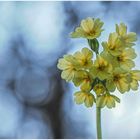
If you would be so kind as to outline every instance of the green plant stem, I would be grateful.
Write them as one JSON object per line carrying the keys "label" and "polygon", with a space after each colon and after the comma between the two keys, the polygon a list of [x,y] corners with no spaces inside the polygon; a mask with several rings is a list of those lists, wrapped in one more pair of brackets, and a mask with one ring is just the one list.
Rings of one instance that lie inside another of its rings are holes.
{"label": "green plant stem", "polygon": [[97,139],[102,139],[102,135],[101,124],[101,108],[100,107],[96,107],[96,123],[97,135]]}
{"label": "green plant stem", "polygon": [[[101,124],[101,109],[99,106],[98,108],[96,104],[96,123],[97,135],[97,139],[102,139],[102,135]],[[99,53],[99,43],[97,39],[88,40],[90,39],[87,40],[89,45],[93,52],[94,51],[96,55],[96,59]],[[97,82],[99,82],[98,79],[97,80],[96,78]]]}

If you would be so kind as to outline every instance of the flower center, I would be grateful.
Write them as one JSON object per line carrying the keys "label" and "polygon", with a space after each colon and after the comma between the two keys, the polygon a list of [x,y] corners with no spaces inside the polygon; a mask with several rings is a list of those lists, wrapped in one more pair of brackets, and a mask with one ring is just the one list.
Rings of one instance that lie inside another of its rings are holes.
{"label": "flower center", "polygon": [[115,75],[113,79],[115,82],[119,81],[120,77],[119,75]]}
{"label": "flower center", "polygon": [[86,66],[88,64],[88,60],[86,59],[84,59],[81,61],[83,66]]}
{"label": "flower center", "polygon": [[90,82],[90,78],[89,77],[85,79],[86,82]]}
{"label": "flower center", "polygon": [[88,35],[94,35],[96,32],[93,30],[89,30],[89,31],[85,33]]}
{"label": "flower center", "polygon": [[100,66],[99,65],[98,70],[103,71],[105,68],[105,66]]}
{"label": "flower center", "polygon": [[115,46],[111,45],[109,45],[110,50],[115,50]]}
{"label": "flower center", "polygon": [[117,59],[119,61],[123,61],[125,59],[121,56],[118,56]]}

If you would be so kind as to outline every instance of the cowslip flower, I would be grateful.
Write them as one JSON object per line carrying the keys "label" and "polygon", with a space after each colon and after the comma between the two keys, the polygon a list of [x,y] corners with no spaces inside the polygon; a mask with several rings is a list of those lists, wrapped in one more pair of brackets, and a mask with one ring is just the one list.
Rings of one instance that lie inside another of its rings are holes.
{"label": "cowslip flower", "polygon": [[80,26],[76,28],[74,32],[71,33],[71,37],[74,38],[81,38],[79,37],[90,39],[98,38],[101,34],[102,30],[103,32],[102,25],[103,27],[103,22],[99,20],[101,19],[94,19],[89,17],[87,18],[82,20]]}
{"label": "cowslip flower", "polygon": [[102,47],[103,45],[104,51],[110,52],[109,53],[114,56],[121,54],[123,48],[124,49],[125,48],[124,44],[121,40],[117,33],[110,33],[109,37],[108,42],[102,42]]}
{"label": "cowslip flower", "polygon": [[73,55],[75,58],[77,62],[79,62],[78,66],[79,64],[79,69],[80,67],[83,68],[90,68],[91,67],[93,63],[92,59],[93,55],[93,53],[90,49],[86,48],[84,48],[80,51],[82,52],[78,51]]}
{"label": "cowslip flower", "polygon": [[140,70],[132,70],[131,72],[130,70],[130,75],[132,79],[131,78],[130,87],[132,90],[137,90],[139,85],[138,82],[139,80],[140,82]]}
{"label": "cowslip flower", "polygon": [[115,102],[116,102],[120,103],[120,99],[114,95],[108,94],[104,94],[106,95],[99,96],[97,99],[97,106],[102,108],[106,106],[109,108],[114,108],[115,106]]}
{"label": "cowslip flower", "polygon": [[93,104],[96,102],[95,99],[94,95],[92,93],[83,91],[79,91],[74,94],[75,98],[74,99],[77,104],[83,104],[84,103],[86,107],[90,107],[94,105]]}
{"label": "cowslip flower", "polygon": [[119,55],[117,57],[116,55],[116,60],[118,63],[118,67],[119,67],[125,70],[129,70],[133,68],[135,65],[134,61],[132,60],[135,59],[137,55],[136,54],[134,49],[133,48],[129,48],[121,51],[123,52]]}
{"label": "cowslip flower", "polygon": [[74,85],[76,86],[80,86],[80,89],[83,91],[90,91],[92,87],[93,79],[90,73],[86,71],[82,70],[81,71],[77,71],[77,73],[76,73],[74,78],[73,81]]}
{"label": "cowslip flower", "polygon": [[120,25],[116,24],[116,32],[121,38],[125,45],[125,47],[131,47],[135,45],[135,43],[134,43],[137,39],[136,33],[132,32],[127,33],[127,27],[124,23],[120,23]]}
{"label": "cowslip flower", "polygon": [[116,68],[110,75],[106,80],[106,85],[107,89],[111,92],[115,91],[116,87],[118,89],[120,93],[123,93],[129,91],[130,89],[129,82],[130,84],[130,78],[128,77],[128,73],[127,73],[121,69],[120,68]]}
{"label": "cowslip flower", "polygon": [[90,70],[91,75],[92,74],[94,78],[98,77],[101,81],[102,80],[106,79],[109,75],[109,74],[112,70],[112,65],[111,64],[106,61],[108,60],[105,60],[102,56],[98,55],[96,60],[95,60],[93,65],[91,69]]}
{"label": "cowslip flower", "polygon": [[72,80],[74,78],[76,71],[76,61],[72,55],[64,55],[64,57],[60,59],[59,60],[57,66],[60,70],[63,70],[61,74],[62,79],[65,79],[67,82]]}
{"label": "cowslip flower", "polygon": [[101,56],[102,54],[106,60],[114,67],[119,67],[123,69],[124,70],[128,71],[132,69],[135,65],[134,61],[132,60],[135,59],[137,55],[136,54],[134,49],[132,48],[126,48],[128,49],[123,49],[119,55],[114,56],[112,55],[108,52],[106,51],[108,50],[101,52]]}

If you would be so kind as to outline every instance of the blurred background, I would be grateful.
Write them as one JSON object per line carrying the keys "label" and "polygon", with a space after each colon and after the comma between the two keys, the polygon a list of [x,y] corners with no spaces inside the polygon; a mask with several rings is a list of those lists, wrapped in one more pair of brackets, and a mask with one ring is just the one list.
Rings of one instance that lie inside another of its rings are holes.
{"label": "blurred background", "polygon": [[[63,2],[0,2],[0,138],[49,138],[96,138],[96,128],[95,107],[88,109],[83,105],[75,105],[73,98],[73,93],[78,90],[71,83],[67,83],[59,77],[61,73],[56,67],[58,59],[67,53],[72,53],[84,47],[87,47],[87,42],[83,39],[70,39],[69,34],[83,18],[90,17],[100,18],[105,22],[104,27],[105,30],[99,40],[103,41],[107,39],[110,32],[114,32],[116,23],[124,22],[128,25],[128,29],[137,33],[138,37],[137,45],[135,47],[138,56],[135,60],[137,69],[140,69],[140,20],[140,2],[108,2],[104,1],[94,2],[84,2],[67,1]],[[102,110],[102,124],[103,138],[140,138],[140,90],[135,92],[131,91],[123,95],[119,94],[116,90],[115,94],[119,96],[121,100],[121,104],[117,104],[116,108],[110,110],[106,108]]]}

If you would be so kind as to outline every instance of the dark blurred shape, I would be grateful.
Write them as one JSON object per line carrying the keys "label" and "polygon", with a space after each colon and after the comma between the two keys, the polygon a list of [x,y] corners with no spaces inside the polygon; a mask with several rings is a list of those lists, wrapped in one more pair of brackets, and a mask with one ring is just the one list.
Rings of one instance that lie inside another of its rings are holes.
{"label": "dark blurred shape", "polygon": [[78,18],[79,18],[75,10],[72,6],[72,3],[69,1],[65,2],[67,1],[63,2],[64,6],[65,12],[67,15],[67,19],[65,23],[68,28],[69,26],[69,28],[73,26],[74,25],[78,24],[79,20]]}

